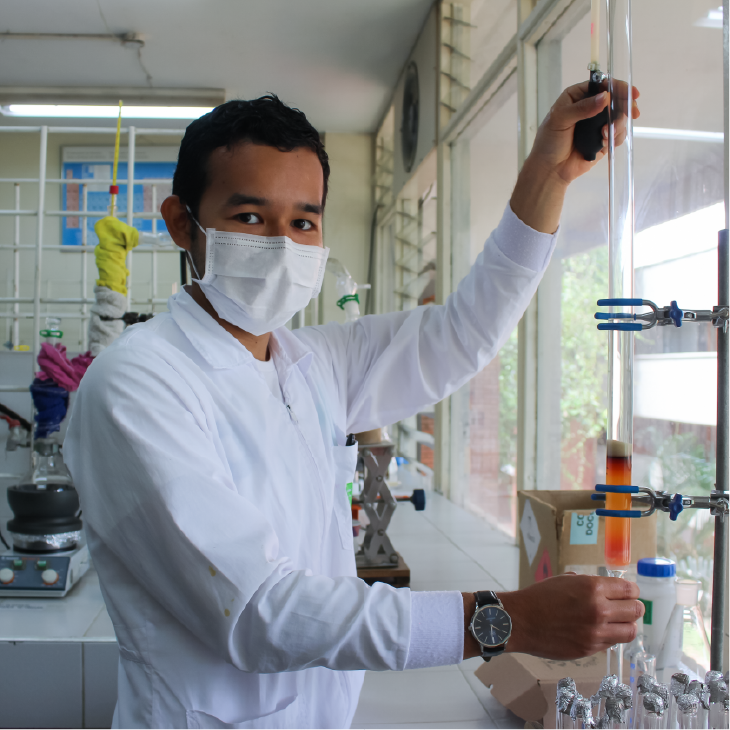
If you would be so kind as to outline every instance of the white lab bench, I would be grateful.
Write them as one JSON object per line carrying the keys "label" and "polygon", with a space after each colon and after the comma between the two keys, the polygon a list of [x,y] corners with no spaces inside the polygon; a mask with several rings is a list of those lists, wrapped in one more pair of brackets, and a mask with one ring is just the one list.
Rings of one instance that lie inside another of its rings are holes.
{"label": "white lab bench", "polygon": [[6,598],[0,600],[0,728],[110,728],[117,692],[118,649],[112,624],[103,601],[96,572],[91,568],[66,597],[60,599]]}

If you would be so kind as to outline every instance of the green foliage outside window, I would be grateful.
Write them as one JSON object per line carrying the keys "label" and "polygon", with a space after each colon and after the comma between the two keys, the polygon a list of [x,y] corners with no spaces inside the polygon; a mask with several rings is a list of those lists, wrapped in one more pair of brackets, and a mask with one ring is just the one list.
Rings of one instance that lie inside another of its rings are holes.
{"label": "green foliage outside window", "polygon": [[561,479],[563,488],[577,489],[582,487],[584,460],[571,458],[584,452],[586,441],[605,435],[606,419],[607,346],[605,333],[596,331],[593,318],[597,300],[606,296],[608,291],[607,247],[600,247],[562,259],[561,343],[562,349],[561,402],[562,430],[562,461],[578,465],[578,474],[563,468]]}

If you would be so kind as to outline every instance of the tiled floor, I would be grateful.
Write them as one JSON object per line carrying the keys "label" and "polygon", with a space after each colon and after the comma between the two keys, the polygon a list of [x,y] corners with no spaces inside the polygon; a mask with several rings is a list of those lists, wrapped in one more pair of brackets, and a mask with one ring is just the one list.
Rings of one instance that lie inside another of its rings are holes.
{"label": "tiled floor", "polygon": [[[426,511],[416,513],[409,503],[401,503],[394,516],[388,532],[394,545],[411,568],[411,590],[449,590],[470,591],[492,589],[513,590],[517,588],[518,572],[518,550],[504,534],[488,527],[483,521],[436,494],[428,493]],[[473,674],[483,661],[477,657],[454,666],[396,672],[368,672],[352,728],[524,728],[524,722],[502,707],[491,695],[490,691]]]}

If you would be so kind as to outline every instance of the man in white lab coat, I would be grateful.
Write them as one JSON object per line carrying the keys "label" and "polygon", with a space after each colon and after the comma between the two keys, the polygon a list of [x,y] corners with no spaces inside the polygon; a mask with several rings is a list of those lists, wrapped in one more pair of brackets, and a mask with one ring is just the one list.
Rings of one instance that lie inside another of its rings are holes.
{"label": "man in white lab coat", "polygon": [[[541,127],[502,220],[469,273],[445,304],[290,331],[281,325],[319,289],[324,268],[322,221],[329,169],[320,138],[303,115],[272,97],[224,104],[187,127],[170,196],[161,208],[173,240],[188,253],[196,282],[169,299],[169,312],[129,329],[91,365],[79,389],[64,449],[81,499],[88,541],[121,651],[115,727],[349,727],[356,707],[364,670],[393,670],[456,663],[482,650],[466,627],[475,609],[475,596],[453,592],[412,592],[380,584],[369,586],[356,577],[346,484],[354,474],[357,446],[347,444],[347,435],[391,424],[445,398],[479,372],[496,354],[531,300],[552,253],[566,186],[591,166],[572,148],[573,126],[606,106],[606,97],[585,98],[585,84],[565,91]],[[497,594],[514,627],[505,650],[572,659],[633,638],[641,607],[635,585],[618,579],[560,575],[522,591]]]}

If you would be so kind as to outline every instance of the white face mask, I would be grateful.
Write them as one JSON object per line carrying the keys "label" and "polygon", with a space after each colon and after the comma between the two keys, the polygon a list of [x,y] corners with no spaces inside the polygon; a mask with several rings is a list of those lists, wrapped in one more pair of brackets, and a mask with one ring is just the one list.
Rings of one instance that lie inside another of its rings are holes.
{"label": "white face mask", "polygon": [[190,255],[190,261],[198,283],[210,303],[221,318],[256,336],[260,336],[286,324],[294,314],[304,308],[320,292],[329,249],[316,246],[298,244],[287,237],[264,237],[209,229],[205,232],[193,216],[197,225],[206,236],[205,274],[201,279]]}

